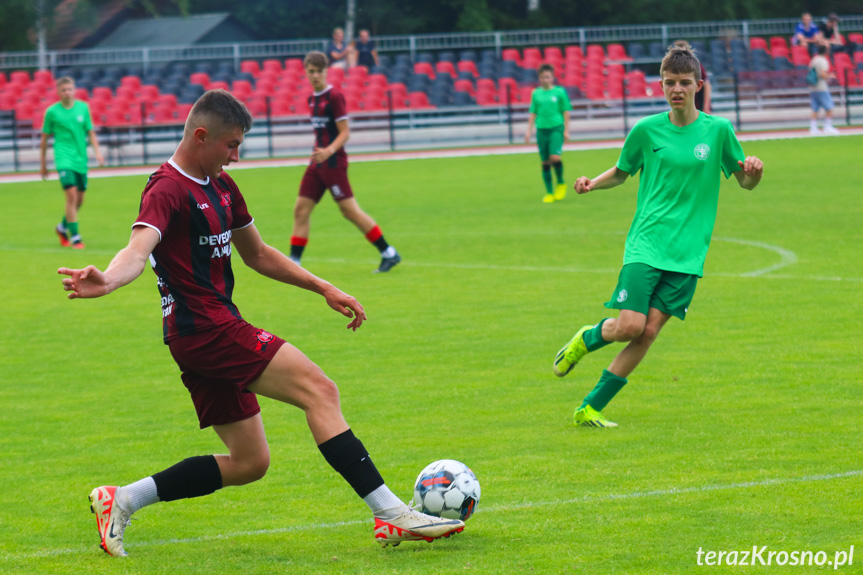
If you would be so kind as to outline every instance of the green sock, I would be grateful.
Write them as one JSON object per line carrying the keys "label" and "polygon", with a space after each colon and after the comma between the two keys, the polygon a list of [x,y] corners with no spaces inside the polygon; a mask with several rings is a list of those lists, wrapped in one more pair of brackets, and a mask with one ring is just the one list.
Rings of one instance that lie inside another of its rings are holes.
{"label": "green sock", "polygon": [[593,328],[587,331],[582,335],[588,352],[592,352],[608,345],[613,342],[605,341],[602,337],[602,327],[605,321],[611,318],[604,318]]}
{"label": "green sock", "polygon": [[585,397],[581,406],[582,408],[589,404],[593,408],[598,411],[602,411],[613,398],[623,387],[627,382],[627,378],[622,378],[604,369],[603,373],[594,389]]}
{"label": "green sock", "polygon": [[548,194],[552,194],[552,182],[551,167],[547,165],[542,165],[542,175],[545,186]]}
{"label": "green sock", "polygon": [[556,178],[558,184],[563,184],[563,166],[562,162],[558,162],[560,163],[553,164],[554,169]]}
{"label": "green sock", "polygon": [[64,214],[61,224],[63,229],[66,230],[68,229],[68,226],[66,217]]}
{"label": "green sock", "polygon": [[[70,237],[74,239],[79,234],[78,229],[78,223],[76,222],[71,222],[66,224]],[[80,236],[78,239],[80,240]]]}

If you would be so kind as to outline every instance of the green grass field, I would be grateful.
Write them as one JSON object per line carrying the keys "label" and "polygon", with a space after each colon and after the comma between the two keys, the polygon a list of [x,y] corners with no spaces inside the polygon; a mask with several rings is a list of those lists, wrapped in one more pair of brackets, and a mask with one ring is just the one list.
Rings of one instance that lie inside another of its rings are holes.
{"label": "green grass field", "polygon": [[[481,479],[483,499],[463,534],[449,540],[382,549],[374,543],[368,510],[315,449],[300,410],[261,399],[273,458],[269,474],[256,484],[193,500],[155,505],[140,512],[126,534],[127,560],[113,560],[101,552],[86,496],[95,485],[129,483],[189,456],[225,451],[212,431],[199,431],[192,405],[161,337],[160,310],[153,272],[101,301],[66,301],[56,268],[106,265],[127,240],[146,177],[94,178],[80,220],[86,251],[60,249],[51,230],[62,211],[57,181],[0,186],[3,202],[0,250],[6,275],[0,365],[0,486],[0,573],[190,573],[802,573],[833,572],[833,567],[706,567],[697,565],[697,550],[825,551],[828,558],[855,545],[854,565],[834,572],[863,572],[863,424],[860,395],[863,378],[863,204],[858,167],[863,137],[751,142],[743,148],[766,161],[766,178],[753,193],[739,189],[734,178],[724,183],[713,244],[687,322],[672,321],[606,414],[622,426],[613,430],[575,429],[571,413],[621,346],[612,345],[588,357],[564,380],[551,375],[553,355],[580,325],[601,320],[619,270],[626,233],[634,210],[637,182],[544,206],[537,156],[527,155],[354,164],[350,176],[361,203],[402,253],[405,262],[388,275],[372,275],[378,255],[326,199],[315,214],[305,266],[360,299],[371,318],[356,334],[317,296],[258,277],[235,258],[237,305],[250,322],[286,337],[340,384],[344,413],[396,494],[408,499],[418,470],[435,459],[452,458],[467,462]],[[287,252],[293,203],[303,168],[234,170],[265,241]],[[567,178],[598,174],[616,161],[616,150],[564,154]]]}

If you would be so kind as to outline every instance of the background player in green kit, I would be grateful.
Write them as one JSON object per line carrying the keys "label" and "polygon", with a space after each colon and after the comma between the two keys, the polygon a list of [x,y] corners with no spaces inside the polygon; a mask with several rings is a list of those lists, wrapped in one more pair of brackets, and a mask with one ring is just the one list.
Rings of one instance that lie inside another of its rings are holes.
{"label": "background player in green kit", "polygon": [[638,122],[627,137],[616,166],[593,179],[580,176],[574,186],[578,194],[614,187],[624,182],[628,176],[641,171],[636,211],[626,242],[623,265],[616,288],[606,307],[620,310],[618,318],[606,318],[594,326],[583,326],[558,353],[552,368],[556,375],[563,377],[587,354],[613,342],[629,342],[614,360],[574,414],[574,424],[597,427],[615,427],[601,414],[602,410],[627,381],[627,377],[642,360],[663,326],[672,316],[684,319],[703,268],[716,217],[721,171],[727,179],[733,172],[742,188],[753,190],[763,176],[763,163],[756,156],[745,157],[729,121],[697,111],[693,98],[702,85],[699,62],[689,47],[671,47],[663,59],[660,71],[664,93],[671,111],[647,117]]}
{"label": "background player in green kit", "polygon": [[[563,165],[561,159],[562,148],[564,141],[569,141],[569,112],[572,108],[568,95],[563,88],[554,85],[554,67],[548,64],[543,64],[538,69],[540,87],[533,90],[529,112],[528,126],[524,141],[528,144],[535,124],[537,129],[537,143],[542,163],[542,173],[546,191],[543,202],[548,203],[564,199],[567,187],[563,180]],[[557,187],[553,192],[551,170],[553,166],[557,181]]]}
{"label": "background player in green kit", "polygon": [[77,213],[82,204],[87,185],[87,139],[92,146],[99,165],[104,165],[104,161],[92,123],[88,104],[74,99],[75,85],[71,78],[64,77],[57,80],[56,85],[60,101],[46,109],[42,131],[40,145],[41,172],[43,179],[47,179],[48,173],[46,157],[48,136],[54,134],[54,161],[65,195],[65,212],[61,223],[55,228],[62,246],[70,246],[79,250],[84,248],[78,228]]}

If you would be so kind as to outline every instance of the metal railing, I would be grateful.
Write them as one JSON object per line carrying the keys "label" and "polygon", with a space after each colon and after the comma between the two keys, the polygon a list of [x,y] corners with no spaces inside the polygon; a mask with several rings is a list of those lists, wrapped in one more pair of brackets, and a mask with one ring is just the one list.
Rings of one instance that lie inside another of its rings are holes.
{"label": "metal railing", "polygon": [[[751,36],[783,35],[789,38],[798,19],[779,19],[747,20],[545,29],[466,33],[386,36],[374,37],[380,53],[409,53],[414,60],[418,52],[430,51],[494,49],[498,54],[506,47],[565,45],[578,45],[585,49],[587,44],[618,42],[659,42],[666,45],[678,38],[694,39],[715,38],[740,38],[747,42]],[[45,65],[55,73],[61,68],[121,65],[139,67],[146,71],[150,66],[180,61],[192,62],[212,60],[232,61],[237,71],[242,60],[253,59],[299,57],[312,50],[324,50],[329,39],[311,39],[184,46],[48,51]],[[36,51],[0,53],[0,71],[23,69],[33,70],[40,68],[40,53]],[[863,31],[863,15],[842,16],[842,32]]]}

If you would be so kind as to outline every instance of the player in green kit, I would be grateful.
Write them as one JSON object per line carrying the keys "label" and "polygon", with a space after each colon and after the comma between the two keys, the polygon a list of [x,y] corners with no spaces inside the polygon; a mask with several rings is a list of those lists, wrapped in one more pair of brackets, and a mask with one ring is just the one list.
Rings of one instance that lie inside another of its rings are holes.
{"label": "player in green kit", "polygon": [[76,249],[84,249],[78,229],[77,213],[82,204],[87,185],[87,139],[92,146],[100,167],[105,163],[92,124],[89,108],[87,104],[74,98],[75,84],[71,78],[64,77],[57,80],[56,85],[60,101],[46,109],[40,143],[41,174],[43,179],[47,179],[48,173],[46,156],[48,136],[54,134],[54,161],[65,195],[65,212],[61,223],[55,228],[62,246],[71,246]]}
{"label": "player in green kit", "polygon": [[[529,112],[528,125],[524,141],[529,144],[534,125],[537,129],[537,143],[542,164],[542,173],[546,191],[543,202],[548,203],[564,199],[567,188],[563,178],[563,165],[561,159],[562,148],[564,141],[569,141],[569,112],[572,108],[568,94],[563,88],[554,85],[554,67],[548,64],[543,64],[538,69],[540,87],[533,90]],[[552,190],[552,167],[554,168],[558,186]]]}
{"label": "player in green kit", "polygon": [[556,376],[565,376],[587,354],[613,342],[628,342],[627,346],[619,353],[574,414],[574,424],[595,427],[616,427],[600,413],[627,381],[627,376],[636,368],[667,321],[673,316],[683,320],[693,297],[697,281],[701,276],[716,217],[721,173],[727,178],[733,173],[743,189],[753,190],[763,176],[763,163],[755,156],[745,156],[729,121],[697,111],[693,97],[702,87],[699,61],[689,47],[670,47],[662,62],[660,72],[664,94],[671,107],[671,111],[647,117],[638,122],[627,137],[616,166],[593,179],[580,176],[573,187],[580,194],[621,185],[630,175],[641,171],[636,210],[626,241],[623,265],[616,288],[605,307],[620,310],[618,318],[606,318],[594,326],[583,326],[558,353],[552,367]]}

